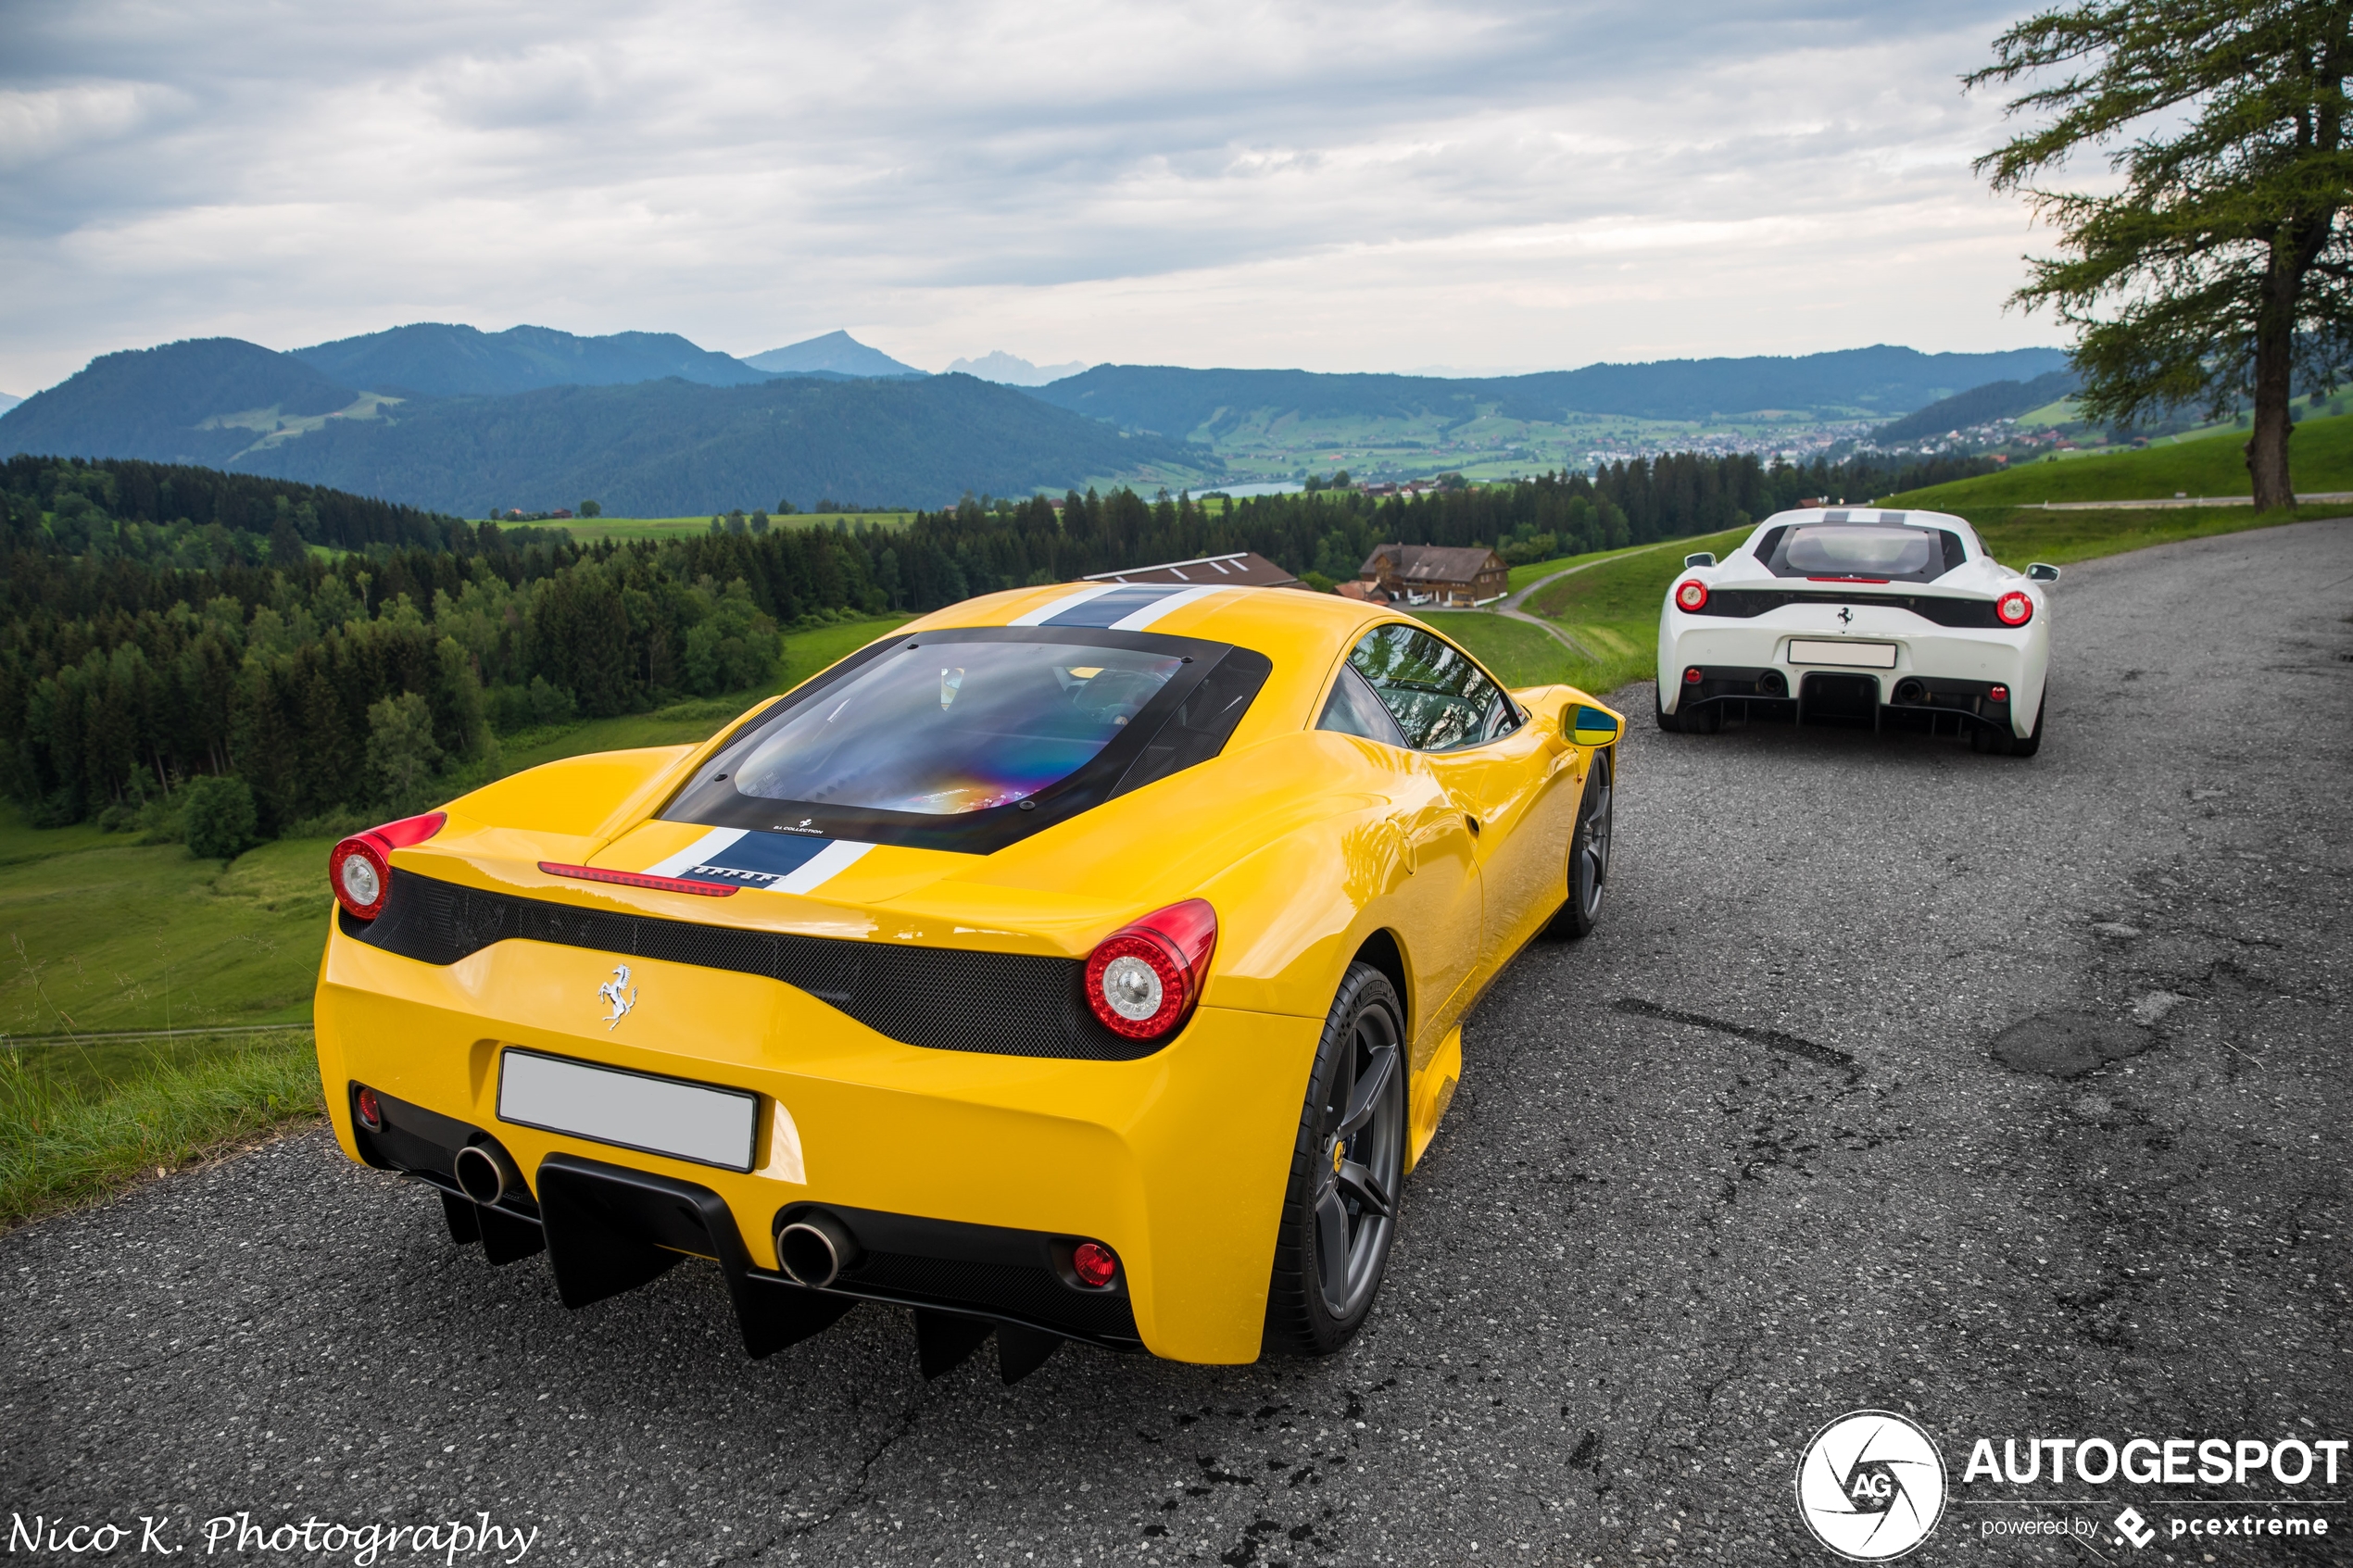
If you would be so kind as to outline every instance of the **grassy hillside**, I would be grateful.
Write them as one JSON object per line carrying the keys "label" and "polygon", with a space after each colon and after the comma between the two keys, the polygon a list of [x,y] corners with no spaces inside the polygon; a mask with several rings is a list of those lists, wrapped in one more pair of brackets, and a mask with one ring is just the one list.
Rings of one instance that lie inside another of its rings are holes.
{"label": "grassy hillside", "polygon": [[[11,809],[0,824],[0,1035],[21,1036],[307,1022],[328,906],[323,870],[330,839],[281,840],[249,851],[229,864],[195,859],[179,844],[148,846],[88,826],[36,831]],[[786,637],[785,669],[771,688],[674,705],[656,711],[553,727],[511,737],[503,757],[507,772],[582,752],[698,742],[773,692],[786,689],[902,622],[882,620],[829,626]],[[70,1071],[92,1081],[110,1081],[118,1065],[144,1060],[147,1045],[72,1047]]]}
{"label": "grassy hillside", "polygon": [[[1881,498],[1881,504],[1951,510],[2069,501],[2164,499],[2182,493],[2191,496],[2248,496],[2252,491],[2242,451],[2244,433],[2226,433],[2138,449],[2028,463],[2005,471]],[[2292,479],[2300,492],[2353,491],[2353,415],[2309,419],[2297,425],[2291,445]]]}

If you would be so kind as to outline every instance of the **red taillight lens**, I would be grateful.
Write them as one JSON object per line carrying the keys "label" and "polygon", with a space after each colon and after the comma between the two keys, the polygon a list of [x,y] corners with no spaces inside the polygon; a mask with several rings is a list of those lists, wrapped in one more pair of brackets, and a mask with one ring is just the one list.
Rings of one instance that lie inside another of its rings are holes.
{"label": "red taillight lens", "polygon": [[1073,1249],[1072,1267],[1082,1283],[1092,1288],[1101,1289],[1109,1286],[1117,1275],[1118,1264],[1116,1257],[1108,1248],[1092,1241],[1082,1241]]}
{"label": "red taillight lens", "polygon": [[1704,680],[1703,671],[1700,667],[1687,667],[1683,675],[1683,680],[1686,684],[1697,685]]}
{"label": "red taillight lens", "polygon": [[1088,960],[1084,985],[1089,1007],[1102,1025],[1129,1039],[1153,1039],[1169,1034],[1181,1025],[1199,998],[1218,932],[1214,911],[1205,900],[1192,899],[1166,908],[1115,932],[1096,948]]}
{"label": "red taillight lens", "polygon": [[2018,627],[2028,623],[2033,613],[2033,605],[2030,596],[2023,592],[2015,590],[2002,596],[1995,603],[1996,617],[2005,626]]}
{"label": "red taillight lens", "polygon": [[389,884],[389,853],[395,848],[413,846],[432,838],[447,822],[447,813],[437,811],[392,822],[339,842],[330,853],[330,885],[340,904],[358,920],[371,920],[381,913]]}
{"label": "red taillight lens", "polygon": [[356,1118],[361,1125],[371,1132],[381,1130],[383,1123],[380,1103],[374,1090],[362,1086],[358,1089],[354,1098]]}
{"label": "red taillight lens", "polygon": [[2007,703],[2009,699],[2008,688],[2003,684],[1993,684],[1989,689],[1987,694],[1989,700],[1999,703]]}
{"label": "red taillight lens", "polygon": [[1687,579],[1677,586],[1674,596],[1676,605],[1685,612],[1697,612],[1705,607],[1709,597],[1707,586],[1696,579]]}

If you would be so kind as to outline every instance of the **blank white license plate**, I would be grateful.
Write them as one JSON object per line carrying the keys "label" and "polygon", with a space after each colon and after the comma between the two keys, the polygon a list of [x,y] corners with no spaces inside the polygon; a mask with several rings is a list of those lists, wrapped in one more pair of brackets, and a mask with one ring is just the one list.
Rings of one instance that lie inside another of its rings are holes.
{"label": "blank white license plate", "polygon": [[751,1170],[759,1097],[749,1092],[604,1067],[510,1047],[502,1052],[497,1112],[502,1121],[741,1172]]}
{"label": "blank white license plate", "polygon": [[1793,664],[1820,664],[1884,669],[1894,669],[1897,660],[1897,645],[1879,643],[1793,639],[1788,647],[1788,660]]}

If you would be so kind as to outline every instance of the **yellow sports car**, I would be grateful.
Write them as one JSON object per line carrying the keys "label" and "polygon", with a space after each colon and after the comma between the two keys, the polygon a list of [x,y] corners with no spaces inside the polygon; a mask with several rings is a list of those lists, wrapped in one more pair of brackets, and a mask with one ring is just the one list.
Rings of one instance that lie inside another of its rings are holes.
{"label": "yellow sports car", "polygon": [[546,1249],[567,1306],[631,1289],[691,1254],[717,1261],[754,1356],[817,1332],[862,1300],[912,1307],[925,1374],[953,1367],[993,1332],[1009,1383],[1070,1338],[1198,1362],[1251,1362],[1266,1348],[1328,1353],[1365,1321],[1382,1279],[1406,1173],[1431,1140],[1462,1072],[1459,1020],[1481,989],[1540,931],[1581,936],[1599,916],[1608,874],[1618,715],[1567,686],[1506,692],[1459,647],[1389,609],[1290,589],[1107,585],[1024,589],[963,603],[906,626],[761,707],[705,745],[606,753],[545,765],[337,845],[329,862],[335,910],[315,1001],[321,1078],[346,1153],[435,1187],[452,1236],[502,1263]]}

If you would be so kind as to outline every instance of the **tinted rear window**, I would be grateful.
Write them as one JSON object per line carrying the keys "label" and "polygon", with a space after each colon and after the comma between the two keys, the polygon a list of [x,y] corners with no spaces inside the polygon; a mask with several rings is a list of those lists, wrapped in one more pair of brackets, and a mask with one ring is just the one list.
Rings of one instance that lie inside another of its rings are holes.
{"label": "tinted rear window", "polygon": [[940,631],[875,646],[781,701],[734,735],[663,815],[669,820],[863,841],[909,843],[987,852],[1137,786],[1215,756],[1272,668],[1264,656],[1221,644],[1141,633],[1024,627]]}
{"label": "tinted rear window", "polygon": [[1017,803],[1076,771],[1101,752],[1185,665],[1181,656],[1036,643],[909,645],[872,660],[825,700],[781,719],[736,767],[734,783],[740,793],[767,799],[949,816]]}
{"label": "tinted rear window", "polygon": [[1940,531],[1899,525],[1828,522],[1793,525],[1776,531],[1767,563],[1778,575],[1925,582],[1942,575],[1950,566],[1945,534]]}

